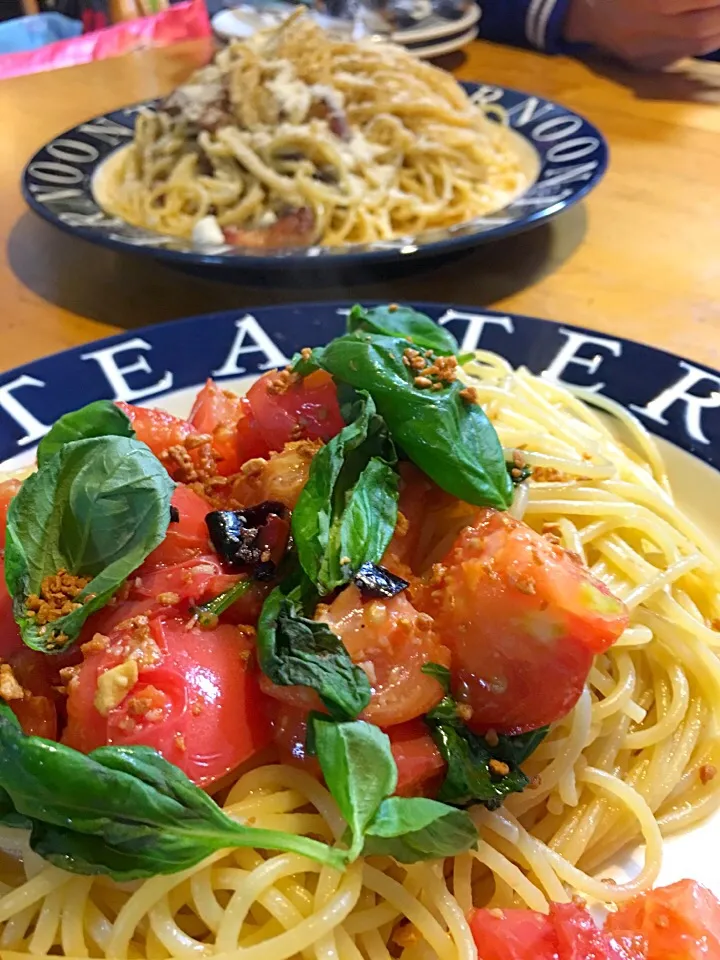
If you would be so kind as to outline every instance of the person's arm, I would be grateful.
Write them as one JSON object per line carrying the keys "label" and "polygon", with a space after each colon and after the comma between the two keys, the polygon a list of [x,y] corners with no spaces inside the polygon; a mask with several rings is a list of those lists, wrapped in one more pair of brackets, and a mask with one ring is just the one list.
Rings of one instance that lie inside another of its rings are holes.
{"label": "person's arm", "polygon": [[520,46],[531,47],[551,53],[565,51],[568,47],[563,42],[562,36],[569,0],[484,0],[481,4],[480,37],[488,40]]}
{"label": "person's arm", "polygon": [[612,55],[640,69],[659,69],[685,57],[705,56],[720,48],[720,0],[481,0],[480,37],[498,42],[534,48],[550,53],[576,54],[593,48]]}

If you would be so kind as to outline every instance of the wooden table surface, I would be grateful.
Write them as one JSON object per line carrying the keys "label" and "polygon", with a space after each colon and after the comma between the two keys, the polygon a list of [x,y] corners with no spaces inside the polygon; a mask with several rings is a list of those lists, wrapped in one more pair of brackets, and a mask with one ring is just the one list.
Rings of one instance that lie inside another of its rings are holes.
{"label": "wooden table surface", "polygon": [[452,65],[459,78],[502,84],[555,99],[586,115],[608,137],[612,164],[604,181],[583,203],[533,232],[461,254],[439,266],[425,260],[400,278],[384,279],[382,267],[369,272],[362,282],[320,289],[286,277],[282,285],[239,284],[194,278],[145,258],[113,252],[61,234],[25,208],[19,189],[20,172],[29,156],[52,136],[95,114],[168,91],[211,54],[207,41],[159,51],[145,51],[100,63],[0,81],[0,237],[1,369],[122,330],[206,311],[314,299],[438,300],[504,309],[574,323],[642,340],[720,368],[720,64],[688,63],[665,75],[641,76],[607,64],[587,64],[476,42]]}

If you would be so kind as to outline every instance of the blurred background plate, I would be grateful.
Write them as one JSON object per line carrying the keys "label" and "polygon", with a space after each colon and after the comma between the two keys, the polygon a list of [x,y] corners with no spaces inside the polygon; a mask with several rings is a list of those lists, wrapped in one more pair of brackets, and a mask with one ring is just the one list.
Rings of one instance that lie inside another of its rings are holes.
{"label": "blurred background plate", "polygon": [[[475,38],[477,31],[470,33],[480,19],[480,10],[475,2],[469,4],[465,0],[396,0],[391,13],[397,28],[389,35],[389,39],[412,50],[419,56],[426,57],[424,49],[427,45],[456,40],[462,36],[465,43]],[[297,7],[293,4],[281,2],[267,2],[260,6],[245,4],[221,11],[212,18],[212,27],[216,35],[223,40],[245,39],[257,31],[276,25]],[[312,15],[323,28],[334,33],[350,33],[353,25],[350,19],[331,15],[331,11],[340,12],[346,6],[330,2],[327,12],[311,11]]]}
{"label": "blurred background plate", "polygon": [[453,34],[451,37],[416,47],[409,48],[414,55],[421,59],[427,60],[443,56],[461,49],[476,38],[478,33],[478,28],[475,26],[469,30],[458,35]]}
{"label": "blurred background plate", "polygon": [[209,273],[221,270],[227,280],[233,270],[243,282],[272,270],[312,272],[326,285],[338,279],[334,271],[344,267],[355,269],[386,262],[401,263],[415,258],[443,256],[529,229],[546,221],[578,202],[600,181],[607,167],[609,151],[605,138],[596,127],[580,115],[553,101],[495,85],[463,83],[464,90],[478,103],[501,109],[508,122],[512,140],[530,186],[501,209],[449,227],[372,243],[329,246],[289,247],[263,250],[226,244],[210,246],[136,227],[106,212],[101,203],[104,164],[132,138],[138,110],[143,104],[128,106],[82,122],[51,140],[30,159],[22,175],[22,192],[27,204],[44,219],[73,236],[120,251],[152,257],[195,272]]}

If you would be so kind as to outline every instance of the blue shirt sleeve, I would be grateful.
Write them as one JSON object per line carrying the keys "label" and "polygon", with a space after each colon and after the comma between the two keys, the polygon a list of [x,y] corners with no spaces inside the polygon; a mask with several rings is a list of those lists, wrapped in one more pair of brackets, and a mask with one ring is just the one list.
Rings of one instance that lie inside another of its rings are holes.
{"label": "blue shirt sleeve", "polygon": [[479,36],[484,39],[509,44],[538,49],[549,53],[568,52],[568,45],[563,43],[562,31],[569,0],[482,0]]}

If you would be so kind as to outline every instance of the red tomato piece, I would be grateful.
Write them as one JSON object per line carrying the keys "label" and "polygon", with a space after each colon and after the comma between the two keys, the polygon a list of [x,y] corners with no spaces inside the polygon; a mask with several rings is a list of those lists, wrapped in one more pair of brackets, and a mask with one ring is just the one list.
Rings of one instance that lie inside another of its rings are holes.
{"label": "red tomato piece", "polygon": [[[422,672],[422,665],[431,662],[449,666],[449,651],[437,641],[430,618],[418,613],[403,592],[389,599],[363,600],[357,587],[350,585],[343,590],[329,606],[322,606],[316,619],[326,623],[345,646],[353,662],[361,666],[368,675],[372,691],[372,700],[361,715],[362,719],[382,727],[390,727],[418,717],[432,708],[443,696],[442,688],[438,681]],[[265,678],[261,678],[262,689],[275,698],[304,710],[323,710],[318,695],[307,687],[278,687]]]}
{"label": "red tomato piece", "polygon": [[271,706],[273,733],[273,740],[278,750],[280,762],[299,767],[318,779],[322,777],[318,759],[307,754],[306,748],[308,715],[307,711],[289,706],[283,703],[277,702]]}
{"label": "red tomato piece", "polygon": [[[67,744],[85,753],[102,745],[150,745],[185,772],[196,784],[207,785],[222,777],[271,742],[271,731],[252,658],[252,641],[239,629],[226,623],[211,630],[189,628],[185,619],[170,615],[160,615],[140,624],[120,625],[110,634],[107,644],[100,641],[84,648],[85,659],[75,679],[69,684],[68,723],[62,739]],[[110,670],[120,667],[125,679],[117,672],[102,680]]]}
{"label": "red tomato piece", "polygon": [[478,949],[478,960],[558,960],[557,937],[552,923],[549,917],[541,913],[525,909],[507,909],[500,911],[484,909],[479,909],[474,911],[470,918],[471,931]]}
{"label": "red tomato piece", "polygon": [[13,614],[13,602],[8,592],[5,581],[4,558],[0,557],[0,660],[8,660],[12,652],[21,648],[23,644],[19,628],[15,621]]}
{"label": "red tomato piece", "polygon": [[607,928],[618,938],[639,933],[647,943],[647,960],[718,960],[720,956],[720,901],[708,890],[693,880],[683,880],[671,885],[653,890],[636,898],[608,917]]}
{"label": "red tomato piece", "polygon": [[[217,470],[220,475],[228,476],[237,472],[246,458],[237,441],[237,427],[249,406],[242,398],[226,390],[221,389],[212,379],[208,379],[196,399],[189,417],[189,421],[198,433],[212,435],[212,446],[219,459]],[[263,454],[252,454],[257,457]]]}
{"label": "red tomato piece", "polygon": [[16,701],[12,701],[8,704],[20,723],[22,730],[26,735],[37,736],[50,740],[57,740],[58,732],[58,724],[57,711],[54,703],[50,698],[42,696],[31,696]]}
{"label": "red tomato piece", "polygon": [[628,625],[628,613],[623,603],[569,554],[509,515],[488,508],[478,513],[476,523],[463,529],[442,564],[435,567],[429,581],[412,593],[416,604],[434,617],[439,639],[452,649],[453,684],[456,696],[472,708],[469,726],[479,733],[491,728],[504,733],[515,733],[540,727],[567,714],[580,695],[595,654],[608,648]]}
{"label": "red tomato piece", "polygon": [[[479,960],[646,960],[641,938],[618,939],[597,927],[586,907],[582,903],[573,902],[564,904],[550,904],[550,916],[526,909],[475,910],[470,918],[470,925],[478,950]],[[668,954],[664,960],[671,960]]]}
{"label": "red tomato piece", "polygon": [[327,441],[338,433],[345,426],[338,403],[336,387],[330,375],[320,370],[290,385],[285,390],[276,388],[279,376],[278,371],[270,371],[254,383],[248,392],[247,397],[260,433],[271,450],[281,450],[287,442],[303,438]]}
{"label": "red tomato piece", "polygon": [[420,718],[390,728],[386,731],[390,739],[391,749],[397,767],[398,779],[395,795],[408,797],[419,796],[433,797],[441,785],[446,766],[445,762],[426,725]]}
{"label": "red tomato piece", "polygon": [[174,491],[171,502],[179,515],[179,521],[170,521],[164,541],[145,559],[143,570],[150,570],[158,567],[173,565],[212,552],[205,518],[212,508],[205,499],[186,486],[179,484]]}
{"label": "red tomato piece", "polygon": [[598,928],[588,910],[582,903],[573,902],[561,904],[555,903],[550,904],[550,919],[554,927],[558,945],[558,960],[645,960],[642,938],[634,937],[615,939],[612,934]]}
{"label": "red tomato piece", "polygon": [[20,488],[21,482],[15,479],[10,479],[0,483],[0,549],[4,549],[5,545],[7,514],[10,503]]}
{"label": "red tomato piece", "polygon": [[261,432],[251,406],[247,398],[242,397],[242,415],[236,425],[236,436],[235,440],[238,458],[241,464],[256,458],[268,458],[271,451]]}
{"label": "red tomato piece", "polygon": [[140,407],[121,401],[116,401],[116,405],[127,415],[130,420],[139,440],[147,444],[154,454],[158,457],[171,446],[182,444],[190,436],[197,432],[192,424],[160,409]]}

